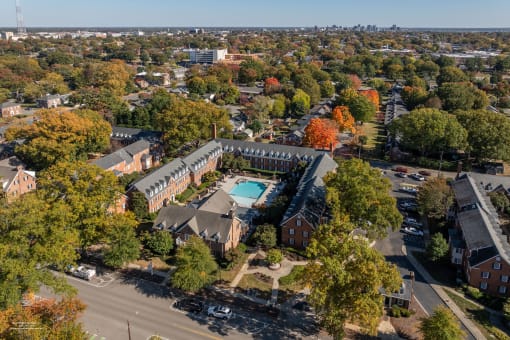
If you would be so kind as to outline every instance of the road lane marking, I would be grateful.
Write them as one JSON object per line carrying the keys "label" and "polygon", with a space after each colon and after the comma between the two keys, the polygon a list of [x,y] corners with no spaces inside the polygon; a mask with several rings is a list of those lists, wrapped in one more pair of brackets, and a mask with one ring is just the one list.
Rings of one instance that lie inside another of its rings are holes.
{"label": "road lane marking", "polygon": [[210,334],[195,330],[195,329],[190,328],[172,323],[171,325],[182,330],[188,331],[188,332],[208,338],[214,340],[222,340],[222,338],[214,336]]}

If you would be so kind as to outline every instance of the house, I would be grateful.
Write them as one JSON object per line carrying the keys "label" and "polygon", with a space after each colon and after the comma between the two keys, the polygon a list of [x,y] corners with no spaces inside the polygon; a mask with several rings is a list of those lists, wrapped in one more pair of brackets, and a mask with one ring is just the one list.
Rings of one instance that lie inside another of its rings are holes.
{"label": "house", "polygon": [[36,189],[36,176],[34,171],[25,170],[20,160],[15,157],[11,157],[0,161],[0,182],[3,195],[7,197],[7,201],[10,202],[16,198],[26,193]]}
{"label": "house", "polygon": [[22,114],[23,112],[21,105],[22,104],[10,102],[6,102],[1,104],[0,105],[0,117],[3,118],[7,118]]}
{"label": "house", "polygon": [[38,107],[43,108],[55,108],[61,105],[62,103],[61,96],[59,95],[46,95],[36,100]]}
{"label": "house", "polygon": [[382,288],[381,287],[380,292],[384,297],[384,308],[391,308],[394,304],[402,308],[409,309],[413,297],[414,291],[414,272],[410,272],[409,275],[404,276],[402,280],[402,284],[397,292],[389,292]]}
{"label": "house", "polygon": [[[243,234],[243,230],[241,221],[235,217],[235,208],[231,208],[224,212],[223,206],[228,207],[221,201],[227,199],[227,194],[219,190],[216,197],[212,196],[204,205],[198,209],[188,207],[172,206],[165,207],[160,210],[152,228],[158,230],[166,230],[172,233],[178,246],[185,244],[188,239],[193,235],[201,237],[210,248],[214,255],[221,258],[230,250],[237,247]],[[212,199],[215,203],[207,203]]]}
{"label": "house", "polygon": [[201,179],[205,173],[215,171],[217,168],[219,159],[221,158],[222,153],[222,149],[221,144],[216,141],[211,141],[187,156],[182,159],[182,162],[187,165],[190,171],[191,177],[191,181],[198,186],[202,183]]}
{"label": "house", "polygon": [[142,172],[152,167],[152,157],[150,153],[150,143],[145,140],[139,140],[123,148],[101,158],[94,160],[92,163],[107,171],[113,171],[119,176],[136,172]]}
{"label": "house", "polygon": [[306,248],[308,244],[312,234],[319,225],[327,220],[325,196],[326,192],[325,184],[323,180],[327,173],[335,171],[338,165],[328,154],[321,154],[307,167],[298,185],[296,194],[293,198],[280,224],[281,228],[281,241],[284,245],[302,249]]}
{"label": "house", "polygon": [[455,221],[455,228],[449,232],[450,257],[451,262],[462,269],[469,285],[478,288],[482,291],[492,295],[508,296],[510,272],[510,248],[508,236],[500,224],[497,213],[490,200],[483,183],[478,184],[470,174],[464,174],[453,182],[452,186],[455,197],[454,215]]}

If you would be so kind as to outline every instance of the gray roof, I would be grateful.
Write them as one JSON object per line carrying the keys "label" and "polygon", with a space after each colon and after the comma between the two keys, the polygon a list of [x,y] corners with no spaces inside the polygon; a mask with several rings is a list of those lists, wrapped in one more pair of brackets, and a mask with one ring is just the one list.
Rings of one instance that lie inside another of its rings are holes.
{"label": "gray roof", "polygon": [[177,158],[166,164],[137,181],[133,183],[132,187],[145,194],[147,200],[151,198],[150,192],[153,191],[161,186],[166,187],[170,181],[171,177],[179,178],[190,172],[189,171],[188,167],[184,164],[180,158]]}
{"label": "gray roof", "polygon": [[221,143],[224,152],[233,152],[237,150],[247,155],[251,154],[260,155],[261,152],[268,157],[276,158],[297,157],[304,160],[311,160],[326,152],[320,151],[310,148],[301,147],[276,144],[272,144],[224,139],[216,139],[217,142]]}
{"label": "gray roof", "polygon": [[58,99],[61,99],[61,96],[57,94],[58,95],[47,95],[40,97],[42,98],[40,98],[36,100],[43,101]]}
{"label": "gray roof", "polygon": [[198,149],[182,159],[182,162],[188,166],[192,172],[195,171],[195,165],[199,169],[206,164],[209,158],[221,154],[222,150],[221,144],[214,140],[213,140]]}
{"label": "gray roof", "polygon": [[231,210],[236,208],[236,204],[232,197],[223,190],[219,189],[213,194],[203,202],[202,201],[201,205],[197,208],[202,211],[207,211],[227,215]]}
{"label": "gray roof", "polygon": [[176,206],[168,206],[162,208],[159,212],[154,224],[154,228],[168,230],[174,232],[179,232],[184,228],[188,226],[198,236],[206,238],[204,239],[215,241],[219,243],[225,243],[229,240],[230,232],[233,220],[225,215],[207,211],[197,210],[192,208]]}
{"label": "gray roof", "polygon": [[468,250],[474,255],[469,260],[472,266],[488,259],[487,256],[495,256],[498,254],[508,263],[510,263],[510,249],[508,241],[500,225],[497,213],[490,200],[482,188],[480,188],[469,174],[465,174],[451,184],[454,192],[458,208],[457,218]]}
{"label": "gray roof", "polygon": [[0,109],[2,109],[12,107],[17,107],[21,105],[22,104],[11,102],[6,102],[1,104],[0,105]]}
{"label": "gray roof", "polygon": [[98,159],[93,161],[92,163],[104,169],[108,169],[124,161],[128,164],[133,163],[133,156],[150,148],[150,143],[144,140],[140,140],[114,152],[115,153],[110,154]]}
{"label": "gray roof", "polygon": [[338,165],[328,154],[322,154],[306,169],[298,185],[296,194],[293,198],[288,208],[283,217],[281,224],[284,224],[288,219],[297,214],[301,213],[307,221],[316,226],[320,223],[320,217],[322,216],[325,206],[325,197],[326,193],[325,184],[323,180],[327,173],[335,170]]}
{"label": "gray roof", "polygon": [[115,126],[112,126],[112,132],[111,137],[115,139],[136,139],[138,140],[143,139],[153,141],[161,140],[163,133],[158,131],[144,130],[137,128],[131,128]]}

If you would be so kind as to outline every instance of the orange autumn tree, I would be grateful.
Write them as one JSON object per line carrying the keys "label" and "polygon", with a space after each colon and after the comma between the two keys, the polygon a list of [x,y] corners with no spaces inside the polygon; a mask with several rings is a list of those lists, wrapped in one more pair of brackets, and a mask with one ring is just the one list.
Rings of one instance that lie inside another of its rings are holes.
{"label": "orange autumn tree", "polygon": [[318,149],[329,149],[331,145],[335,146],[337,142],[337,138],[338,130],[335,123],[331,119],[312,118],[305,129],[304,145],[305,144],[312,147]]}
{"label": "orange autumn tree", "polygon": [[270,77],[265,79],[264,88],[264,93],[267,95],[269,95],[280,91],[281,89],[281,85],[278,79],[274,77]]}
{"label": "orange autumn tree", "polygon": [[379,104],[380,104],[378,91],[374,89],[368,89],[366,90],[360,90],[359,93],[364,96],[371,102],[373,103],[376,108],[376,110],[379,110]]}
{"label": "orange autumn tree", "polygon": [[333,110],[331,116],[332,114],[332,119],[337,123],[339,131],[342,132],[346,130],[350,130],[353,134],[355,131],[355,121],[353,117],[350,113],[349,108],[346,106],[336,106]]}

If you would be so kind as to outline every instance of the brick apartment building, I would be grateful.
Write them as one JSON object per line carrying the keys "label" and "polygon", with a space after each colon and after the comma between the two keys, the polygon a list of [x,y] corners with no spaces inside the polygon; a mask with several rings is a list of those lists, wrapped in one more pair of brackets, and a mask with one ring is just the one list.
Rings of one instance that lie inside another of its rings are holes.
{"label": "brick apartment building", "polygon": [[9,118],[18,115],[22,114],[23,112],[21,105],[19,103],[8,102],[0,104],[0,117],[3,118]]}
{"label": "brick apartment building", "polygon": [[205,173],[214,171],[217,169],[219,160],[220,160],[222,153],[222,148],[221,144],[216,141],[211,141],[196,151],[187,156],[182,159],[183,163],[189,168],[191,176],[191,181],[198,186],[202,183],[201,179]]}
{"label": "brick apartment building", "polygon": [[478,186],[474,179],[466,173],[452,183],[455,199],[454,215],[455,219],[455,229],[449,230],[450,258],[452,263],[462,268],[468,284],[492,295],[509,296],[510,281],[510,247],[508,235],[504,234],[496,212],[484,187]]}
{"label": "brick apartment building", "polygon": [[12,157],[0,161],[0,183],[2,186],[2,194],[6,196],[8,202],[12,202],[15,199],[26,193],[36,189],[36,176],[34,171],[25,170],[21,162],[16,157]]}
{"label": "brick apartment building", "polygon": [[101,158],[94,160],[92,163],[107,171],[112,171],[119,176],[136,172],[141,172],[151,168],[152,166],[152,157],[150,153],[150,143],[145,140],[139,140],[123,148]]}

